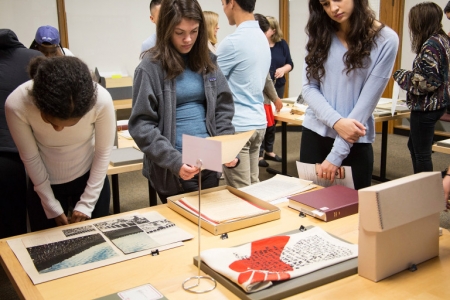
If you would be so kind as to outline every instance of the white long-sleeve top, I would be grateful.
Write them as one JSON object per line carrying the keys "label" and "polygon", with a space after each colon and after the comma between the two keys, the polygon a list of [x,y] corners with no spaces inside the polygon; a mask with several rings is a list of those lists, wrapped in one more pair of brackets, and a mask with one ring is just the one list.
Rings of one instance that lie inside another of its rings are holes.
{"label": "white long-sleeve top", "polygon": [[62,214],[63,210],[60,203],[55,197],[51,188],[51,184],[60,184],[69,182],[83,175],[90,170],[90,175],[85,190],[74,209],[90,217],[103,186],[110,159],[110,155],[114,141],[115,131],[115,120],[113,103],[110,94],[102,87],[97,84],[97,100],[95,106],[74,126],[66,127],[61,131],[55,131],[51,125],[43,121],[40,111],[35,105],[32,98],[29,94],[33,84],[32,79],[20,86],[10,94],[6,101],[5,110],[8,126],[28,174],[34,185],[34,189],[38,194],[48,219],[54,218]]}

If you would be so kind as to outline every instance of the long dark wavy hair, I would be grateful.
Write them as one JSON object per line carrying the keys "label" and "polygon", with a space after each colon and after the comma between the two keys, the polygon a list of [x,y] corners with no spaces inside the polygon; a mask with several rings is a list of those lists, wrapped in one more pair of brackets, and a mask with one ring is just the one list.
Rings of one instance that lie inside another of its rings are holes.
{"label": "long dark wavy hair", "polygon": [[[339,24],[331,19],[326,13],[319,0],[309,0],[309,19],[305,30],[309,38],[306,46],[307,54],[305,61],[307,65],[306,69],[308,81],[312,78],[320,81],[325,74],[324,64],[327,60],[333,34],[339,30]],[[375,13],[370,7],[367,0],[354,0],[354,9],[349,19],[350,23],[350,31],[347,36],[347,40],[348,50],[343,58],[346,68],[347,76],[352,70],[366,67],[368,58],[372,49],[376,43],[376,39],[384,25],[375,28]]]}
{"label": "long dark wavy hair", "polygon": [[[207,30],[202,10],[197,0],[162,0],[157,27],[157,39],[155,47],[150,49],[151,59],[155,61],[160,61],[163,69],[166,73],[166,79],[173,79],[185,71],[185,62],[182,56],[172,44],[171,39],[176,26],[181,22],[183,18],[194,20],[199,22],[199,26],[197,39],[187,57],[187,64],[190,69],[195,72],[200,73],[204,71],[208,73],[216,69],[209,54],[208,43],[208,37]],[[144,51],[143,56],[146,56]]]}
{"label": "long dark wavy hair", "polygon": [[64,120],[72,118],[81,118],[92,109],[97,100],[96,84],[93,81],[89,70],[86,64],[76,57],[64,56],[48,58],[41,56],[33,59],[28,66],[28,72],[30,76],[34,81],[32,89],[29,92],[32,97],[35,104],[42,113]]}
{"label": "long dark wavy hair", "polygon": [[429,38],[434,34],[440,34],[447,37],[446,33],[442,30],[442,22],[443,12],[441,8],[436,4],[432,2],[424,2],[418,4],[411,8],[409,15],[409,26],[411,42],[411,48],[414,53],[419,54],[424,43]]}

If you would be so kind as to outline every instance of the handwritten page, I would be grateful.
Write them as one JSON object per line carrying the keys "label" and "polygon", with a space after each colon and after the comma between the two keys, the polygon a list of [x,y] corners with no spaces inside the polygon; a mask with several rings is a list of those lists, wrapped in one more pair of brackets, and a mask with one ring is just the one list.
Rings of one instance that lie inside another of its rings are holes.
{"label": "handwritten page", "polygon": [[313,181],[313,183],[323,187],[326,187],[334,185],[342,185],[354,189],[354,186],[351,168],[352,167],[346,166],[343,167],[345,171],[345,177],[342,179],[335,179],[332,183],[330,180],[319,178],[316,173],[316,169],[315,164],[302,163],[297,160],[297,169],[299,177],[300,178]]}
{"label": "handwritten page", "polygon": [[232,135],[224,135],[212,137],[208,137],[207,140],[221,141],[222,153],[221,160],[222,158],[222,164],[228,163],[234,160],[234,159],[238,154],[254,133],[256,131],[253,130],[241,133]]}
{"label": "handwritten page", "polygon": [[[201,217],[207,220],[218,223],[230,222],[235,220],[266,213],[270,211],[268,210],[260,208],[245,200],[240,198],[229,191],[225,189],[226,190],[222,190],[201,195]],[[199,211],[198,200],[198,195],[193,196],[188,196],[176,201],[196,212],[197,216]]]}
{"label": "handwritten page", "polygon": [[[240,190],[257,198],[271,203],[279,199],[284,199],[289,200],[285,197],[295,194],[314,188],[315,186],[312,181],[277,174],[277,175],[269,179],[246,187],[240,188]],[[281,201],[277,201],[278,204]]]}

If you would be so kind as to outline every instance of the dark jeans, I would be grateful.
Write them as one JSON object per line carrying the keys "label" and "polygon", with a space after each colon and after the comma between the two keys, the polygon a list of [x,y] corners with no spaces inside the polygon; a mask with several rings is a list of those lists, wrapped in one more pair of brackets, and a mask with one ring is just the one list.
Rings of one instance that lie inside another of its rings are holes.
{"label": "dark jeans", "polygon": [[[370,143],[354,143],[349,154],[342,162],[342,166],[350,166],[352,169],[352,173],[355,189],[360,189],[370,186],[372,177],[374,160],[372,144]],[[300,160],[301,162],[314,164],[323,162],[331,151],[334,142],[334,138],[323,137],[307,128],[303,127],[300,151]]]}
{"label": "dark jeans", "polygon": [[26,219],[26,195],[27,185],[25,168],[18,153],[4,152],[0,152],[0,234],[0,239],[25,233],[27,232]]}
{"label": "dark jeans", "polygon": [[[70,208],[74,208],[77,202],[78,202],[86,187],[90,172],[87,172],[86,174],[68,183],[51,185],[52,190],[56,199],[60,202],[65,214],[67,215]],[[27,194],[27,205],[29,216],[31,231],[43,230],[44,229],[56,227],[55,219],[48,219],[42,206],[40,198],[34,190],[34,186],[30,179]],[[92,219],[102,217],[109,215],[110,197],[110,184],[107,176],[105,176],[105,181],[97,202],[91,216]]]}
{"label": "dark jeans", "polygon": [[445,108],[435,111],[428,111],[424,112],[420,111],[412,111],[410,117],[410,133],[408,143],[408,148],[409,148],[413,166],[414,173],[429,171],[433,171],[433,166],[431,157],[433,140],[435,127],[436,122],[441,118],[445,111]]}
{"label": "dark jeans", "polygon": [[277,88],[275,88],[277,93],[278,97],[282,99],[283,98],[284,98],[285,85],[282,86]]}
{"label": "dark jeans", "polygon": [[[202,190],[219,186],[219,173],[214,171],[206,170],[202,170],[201,178],[202,178],[201,184]],[[182,193],[186,193],[196,191],[199,189],[198,183],[198,179],[199,175],[197,173],[192,179],[188,180],[184,180],[179,178],[180,183],[182,187],[183,191]],[[164,195],[157,193],[162,203],[167,203],[167,198],[175,195]]]}
{"label": "dark jeans", "polygon": [[260,148],[259,157],[263,157],[264,151],[267,152],[273,152],[273,145],[274,145],[276,129],[276,125],[272,125],[274,126],[267,127],[266,130],[264,137],[264,140],[263,140]]}

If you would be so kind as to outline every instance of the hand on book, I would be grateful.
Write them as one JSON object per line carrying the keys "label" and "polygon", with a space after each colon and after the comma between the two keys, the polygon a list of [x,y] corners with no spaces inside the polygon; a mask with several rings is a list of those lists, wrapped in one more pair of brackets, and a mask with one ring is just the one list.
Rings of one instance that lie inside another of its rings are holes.
{"label": "hand on book", "polygon": [[340,168],[332,164],[328,161],[324,160],[322,164],[317,164],[316,169],[317,174],[319,178],[327,179],[333,182],[339,173],[338,169]]}
{"label": "hand on book", "polygon": [[199,171],[200,170],[196,167],[185,164],[184,163],[180,169],[179,174],[179,175],[181,179],[186,180],[192,179]]}

